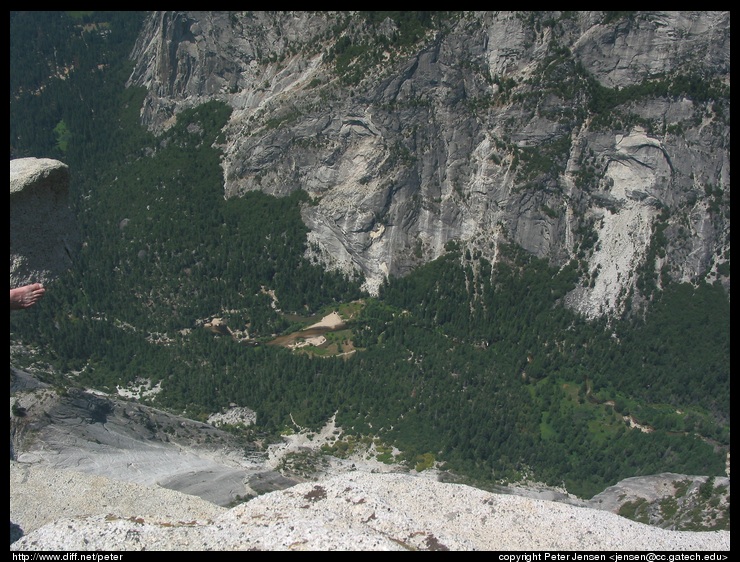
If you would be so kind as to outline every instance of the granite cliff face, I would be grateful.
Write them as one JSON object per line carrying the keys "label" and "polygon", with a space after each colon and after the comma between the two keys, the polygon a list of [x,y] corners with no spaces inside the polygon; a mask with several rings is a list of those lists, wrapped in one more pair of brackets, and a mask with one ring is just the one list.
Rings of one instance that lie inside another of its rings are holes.
{"label": "granite cliff face", "polygon": [[447,242],[457,241],[473,255],[495,261],[499,242],[511,241],[559,266],[576,257],[583,285],[569,296],[569,303],[588,317],[619,313],[645,296],[639,279],[664,277],[693,282],[720,280],[729,291],[729,126],[730,12],[638,12],[614,18],[605,12],[465,12],[447,18],[406,42],[402,25],[390,18],[378,22],[353,12],[152,12],[131,55],[136,65],[128,83],[148,90],[140,118],[154,132],[169,127],[182,110],[217,98],[234,108],[222,141],[225,197],[236,197],[253,189],[280,196],[302,188],[314,201],[303,209],[303,220],[310,228],[308,252],[328,267],[363,273],[373,293],[388,275],[401,275],[444,253]]}

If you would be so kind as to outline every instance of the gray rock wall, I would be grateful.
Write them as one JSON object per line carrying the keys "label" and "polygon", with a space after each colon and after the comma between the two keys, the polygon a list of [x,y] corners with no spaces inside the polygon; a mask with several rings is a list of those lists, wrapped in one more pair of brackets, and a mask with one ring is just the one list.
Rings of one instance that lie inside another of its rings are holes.
{"label": "gray rock wall", "polygon": [[[723,273],[729,260],[729,90],[730,37],[728,12],[639,12],[614,18],[603,12],[462,12],[409,49],[378,47],[398,30],[390,18],[372,31],[361,16],[322,12],[152,12],[131,55],[136,65],[129,82],[149,91],[141,113],[143,123],[156,133],[174,124],[180,111],[217,98],[235,110],[224,132],[224,196],[237,197],[255,189],[278,197],[303,188],[315,202],[301,211],[309,232],[309,257],[349,274],[361,271],[372,294],[388,276],[400,276],[443,254],[450,240],[495,263],[500,243],[512,242],[557,266],[578,258],[582,287],[569,296],[568,304],[588,317],[619,313],[639,300],[638,270],[662,272],[674,280],[720,282],[729,290],[729,275]],[[349,66],[364,65],[375,56],[382,62],[365,66],[361,79],[344,85],[330,53],[348,40],[366,52]],[[597,85],[612,96],[623,90],[636,95],[605,110],[589,109]],[[678,89],[666,96],[654,87],[699,77],[691,88],[713,90],[711,97]],[[654,258],[651,249],[657,222],[666,221],[664,257]],[[594,233],[599,238],[588,248],[581,247]]]}
{"label": "gray rock wall", "polygon": [[68,203],[69,183],[70,179],[68,166],[57,160],[42,158],[18,158],[10,161],[10,286],[14,287],[34,282],[47,283],[72,266],[74,253],[79,246],[79,236],[75,217]]}

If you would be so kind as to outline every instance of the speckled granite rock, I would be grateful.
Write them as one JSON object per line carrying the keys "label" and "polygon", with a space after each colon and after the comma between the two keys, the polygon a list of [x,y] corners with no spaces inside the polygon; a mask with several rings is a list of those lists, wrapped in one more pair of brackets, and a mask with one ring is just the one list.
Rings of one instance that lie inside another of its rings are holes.
{"label": "speckled granite rock", "polygon": [[10,515],[11,525],[15,525],[16,535],[24,534],[59,519],[90,516],[98,514],[111,515],[121,518],[142,516],[189,520],[210,520],[225,512],[225,508],[197,497],[156,486],[149,486],[109,479],[105,477],[10,461]]}
{"label": "speckled granite rock", "polygon": [[[137,486],[100,485],[107,504],[95,509],[94,502],[86,506],[83,497],[95,495],[88,485],[89,476],[67,473],[63,476],[69,497],[79,497],[79,507],[60,514],[62,518],[38,527],[10,545],[12,551],[45,550],[258,550],[279,551],[294,550],[337,551],[432,550],[472,551],[481,550],[622,550],[721,551],[730,549],[730,532],[697,533],[669,531],[636,523],[609,512],[511,495],[496,494],[462,485],[438,482],[405,474],[346,473],[317,482],[305,482],[289,489],[265,494],[227,511],[220,508],[207,509],[200,501],[184,501],[177,492],[149,490],[128,500],[116,499],[116,494],[127,495]],[[25,481],[36,483],[27,493],[45,495],[53,486],[43,486],[43,480],[32,476]],[[14,516],[14,505],[11,501],[11,522]],[[42,501],[41,496],[28,501]],[[138,513],[135,502],[141,501]]]}

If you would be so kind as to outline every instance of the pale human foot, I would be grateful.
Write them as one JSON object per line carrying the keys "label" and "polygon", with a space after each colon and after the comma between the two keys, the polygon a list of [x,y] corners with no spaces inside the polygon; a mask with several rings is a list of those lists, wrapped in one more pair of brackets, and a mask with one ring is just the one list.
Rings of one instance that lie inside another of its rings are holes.
{"label": "pale human foot", "polygon": [[10,309],[13,310],[25,309],[30,307],[37,303],[45,294],[45,288],[39,282],[16,288],[10,290]]}

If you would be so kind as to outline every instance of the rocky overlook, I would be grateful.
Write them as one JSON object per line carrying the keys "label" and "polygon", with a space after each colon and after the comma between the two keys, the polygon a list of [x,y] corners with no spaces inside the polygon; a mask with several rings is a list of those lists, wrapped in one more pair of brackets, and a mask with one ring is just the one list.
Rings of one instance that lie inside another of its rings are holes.
{"label": "rocky overlook", "polygon": [[[518,496],[494,494],[473,488],[400,474],[349,473],[317,482],[299,484],[281,492],[273,492],[231,509],[217,509],[205,502],[187,501],[179,493],[158,489],[146,489],[59,471],[36,474],[26,469],[25,480],[18,476],[16,482],[35,491],[63,478],[66,490],[75,492],[66,517],[41,527],[11,544],[11,550],[244,550],[383,551],[572,550],[729,551],[729,532],[698,533],[669,531],[633,522],[612,513]],[[75,511],[90,514],[86,517],[71,517]],[[135,494],[139,502],[126,503]],[[47,501],[53,494],[40,495]]]}

